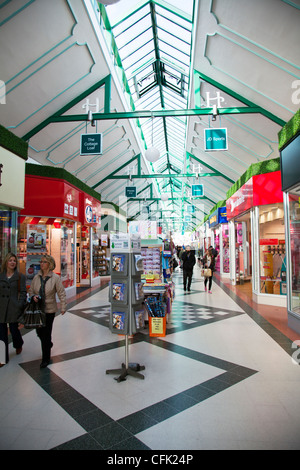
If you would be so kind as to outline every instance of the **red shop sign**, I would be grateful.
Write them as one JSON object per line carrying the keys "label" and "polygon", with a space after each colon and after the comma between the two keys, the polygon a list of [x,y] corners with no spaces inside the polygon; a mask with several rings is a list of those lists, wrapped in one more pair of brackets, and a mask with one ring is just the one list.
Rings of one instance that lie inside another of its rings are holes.
{"label": "red shop sign", "polygon": [[261,206],[271,204],[279,203],[283,202],[283,193],[281,190],[281,174],[280,170],[275,172],[267,173],[253,176],[232,196],[226,201],[227,219],[229,220],[237,216],[255,206]]}
{"label": "red shop sign", "polygon": [[278,245],[279,243],[278,244],[278,239],[260,239],[259,241],[259,245]]}
{"label": "red shop sign", "polygon": [[99,227],[101,224],[101,202],[98,200],[88,195],[89,194],[81,193],[81,217],[81,224],[95,227]]}
{"label": "red shop sign", "polygon": [[78,220],[79,214],[79,197],[80,191],[67,183],[64,180],[52,178],[42,177],[34,175],[25,175],[25,186],[24,209],[19,213],[26,215],[32,215],[53,218],[65,218],[73,220]]}
{"label": "red shop sign", "polygon": [[226,201],[227,219],[229,220],[246,211],[250,209],[253,205],[253,180],[251,177],[243,186]]}
{"label": "red shop sign", "polygon": [[281,172],[279,171],[263,174],[253,176],[253,206],[259,206],[278,203],[283,202],[283,193],[281,189]]}

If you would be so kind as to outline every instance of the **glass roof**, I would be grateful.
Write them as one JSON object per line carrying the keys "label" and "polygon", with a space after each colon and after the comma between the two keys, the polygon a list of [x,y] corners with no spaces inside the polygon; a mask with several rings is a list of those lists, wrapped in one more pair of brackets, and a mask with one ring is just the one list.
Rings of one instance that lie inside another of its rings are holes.
{"label": "glass roof", "polygon": [[[188,105],[191,62],[192,24],[193,6],[194,0],[172,0],[168,2],[161,0],[146,0],[139,2],[132,0],[121,0],[114,5],[107,5],[106,10],[123,68],[136,111],[146,110],[150,111],[187,109]],[[175,117],[154,117],[156,118],[140,119],[141,128],[147,147],[155,146],[160,152],[160,159],[151,165],[154,173],[178,174],[183,171],[185,159],[185,145],[187,116]],[[183,180],[174,178],[166,179],[156,179],[157,186],[161,192],[170,192],[172,196],[176,196],[175,192],[182,194]]]}

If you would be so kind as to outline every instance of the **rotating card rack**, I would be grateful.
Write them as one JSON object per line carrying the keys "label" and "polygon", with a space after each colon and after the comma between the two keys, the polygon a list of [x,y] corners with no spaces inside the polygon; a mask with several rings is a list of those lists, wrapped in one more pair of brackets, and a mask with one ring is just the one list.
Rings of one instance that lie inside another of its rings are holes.
{"label": "rotating card rack", "polygon": [[111,303],[110,320],[110,329],[113,334],[125,335],[125,363],[122,363],[121,368],[106,370],[106,374],[115,374],[120,376],[114,379],[118,382],[124,381],[128,375],[140,379],[144,379],[144,375],[139,372],[146,368],[137,363],[129,363],[129,342],[128,337],[144,327],[144,308],[142,303],[144,299],[141,280],[141,275],[143,272],[143,263],[141,253],[141,244],[140,237],[132,234],[111,234],[111,250],[110,261],[111,279],[109,291],[109,299]]}

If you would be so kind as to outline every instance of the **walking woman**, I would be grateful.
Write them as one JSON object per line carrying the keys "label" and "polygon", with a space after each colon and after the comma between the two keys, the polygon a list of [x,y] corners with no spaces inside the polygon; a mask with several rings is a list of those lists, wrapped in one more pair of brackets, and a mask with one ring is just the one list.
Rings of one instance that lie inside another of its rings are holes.
{"label": "walking woman", "polygon": [[209,268],[211,271],[211,276],[207,277],[205,277],[204,284],[205,291],[207,291],[207,282],[208,284],[208,293],[212,293],[211,289],[212,285],[213,272],[215,267],[215,257],[213,256],[213,252],[211,248],[209,248],[206,252],[204,257],[203,260],[203,267],[205,268]]}
{"label": "walking woman", "polygon": [[66,310],[66,296],[64,288],[62,284],[60,276],[53,272],[56,266],[54,258],[51,256],[46,254],[41,256],[40,266],[40,270],[33,279],[29,291],[29,295],[34,297],[34,301],[38,302],[40,296],[42,300],[43,309],[46,315],[46,327],[36,328],[37,334],[41,341],[42,353],[42,361],[39,368],[46,368],[50,362],[51,350],[53,345],[52,340],[52,329],[53,323],[57,309],[56,296],[57,293],[61,306],[61,314],[63,315]]}
{"label": "walking woman", "polygon": [[2,269],[0,275],[0,339],[5,345],[5,359],[0,357],[0,368],[9,361],[8,334],[8,325],[12,336],[13,346],[16,350],[16,354],[20,354],[24,342],[19,329],[19,318],[22,316],[25,305],[27,295],[26,286],[26,278],[23,274],[19,273],[17,268],[18,262],[16,255],[10,252],[6,256],[2,264]]}

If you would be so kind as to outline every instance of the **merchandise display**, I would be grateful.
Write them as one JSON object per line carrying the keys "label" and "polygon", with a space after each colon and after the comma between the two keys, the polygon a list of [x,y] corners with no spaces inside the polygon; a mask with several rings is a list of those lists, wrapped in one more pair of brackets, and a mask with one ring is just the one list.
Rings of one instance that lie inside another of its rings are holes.
{"label": "merchandise display", "polygon": [[111,237],[111,253],[110,257],[111,275],[111,279],[109,291],[109,301],[111,302],[110,321],[110,331],[115,334],[120,334],[125,335],[125,363],[118,369],[107,370],[106,374],[116,374],[120,376],[115,379],[119,382],[124,381],[128,375],[141,379],[145,377],[137,371],[146,369],[142,366],[132,367],[128,361],[129,351],[128,336],[134,334],[138,331],[144,328],[144,322],[145,314],[143,304],[144,297],[142,288],[141,275],[143,271],[143,261],[140,250],[140,237],[135,235],[127,234],[113,234]]}
{"label": "merchandise display", "polygon": [[[174,297],[175,286],[172,280],[172,270],[170,264],[172,259],[173,249],[173,241],[164,240],[158,247],[157,244],[142,246],[142,255],[144,262],[144,273],[141,277],[143,282],[143,290],[145,297],[145,305],[149,323],[149,336],[166,336],[166,331],[167,315],[171,313],[172,307],[172,301]],[[149,242],[145,239],[145,243]]]}

